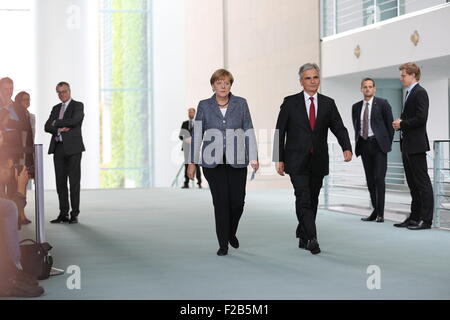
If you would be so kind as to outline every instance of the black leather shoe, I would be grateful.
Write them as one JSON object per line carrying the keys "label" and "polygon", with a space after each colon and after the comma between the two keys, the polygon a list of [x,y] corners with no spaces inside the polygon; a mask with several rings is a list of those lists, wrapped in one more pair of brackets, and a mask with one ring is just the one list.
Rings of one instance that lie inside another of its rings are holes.
{"label": "black leather shoe", "polygon": [[67,217],[63,217],[59,216],[55,219],[50,221],[50,223],[54,224],[61,223],[65,223],[69,222],[69,219]]}
{"label": "black leather shoe", "polygon": [[69,221],[69,224],[77,224],[78,222],[78,218],[76,217],[71,217]]}
{"label": "black leather shoe", "polygon": [[384,221],[384,217],[377,216],[379,217],[376,218],[376,222],[381,223],[385,222]]}
{"label": "black leather shoe", "polygon": [[201,189],[202,189],[202,188],[201,184],[198,184],[198,188]]}
{"label": "black leather shoe", "polygon": [[316,239],[310,239],[307,246],[307,250],[311,251],[312,254],[317,254],[321,252],[319,245]]}
{"label": "black leather shoe", "polygon": [[418,230],[431,229],[431,223],[428,223],[423,221],[416,225],[411,225],[407,227],[410,230]]}
{"label": "black leather shoe", "polygon": [[228,248],[219,248],[218,252],[217,250],[217,255],[220,256],[221,256],[227,255],[228,251]]}
{"label": "black leather shoe", "polygon": [[408,217],[406,220],[401,223],[397,223],[393,225],[396,227],[403,228],[410,226],[417,226],[418,224],[418,222],[414,220],[410,220]]}
{"label": "black leather shoe", "polygon": [[232,247],[236,249],[239,248],[239,242],[236,236],[232,236],[234,237],[230,238],[229,242]]}
{"label": "black leather shoe", "polygon": [[184,185],[183,184],[182,189],[186,189],[190,187],[188,185]]}
{"label": "black leather shoe", "polygon": [[301,239],[299,239],[299,243],[298,247],[301,249],[307,249],[307,241],[305,241]]}
{"label": "black leather shoe", "polygon": [[363,218],[360,219],[363,221],[375,221],[377,217],[376,213],[372,212],[370,216]]}

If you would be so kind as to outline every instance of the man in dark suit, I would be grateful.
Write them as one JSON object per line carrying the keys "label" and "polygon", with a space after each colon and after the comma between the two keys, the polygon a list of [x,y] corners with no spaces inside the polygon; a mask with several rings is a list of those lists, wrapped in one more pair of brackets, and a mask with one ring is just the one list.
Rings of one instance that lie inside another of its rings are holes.
{"label": "man in dark suit", "polygon": [[[189,120],[187,120],[182,123],[181,130],[179,135],[179,139],[183,141],[182,151],[184,151],[185,169],[185,180],[182,188],[189,188],[189,178],[187,174],[187,169],[190,162],[190,158],[189,154],[191,149],[190,146],[192,138],[191,139],[194,126],[194,120],[196,112],[195,108],[188,108],[188,116]],[[197,163],[196,166],[196,175],[198,187],[202,189],[201,184],[202,181],[201,176],[201,172]]]}
{"label": "man in dark suit", "polygon": [[343,123],[335,103],[333,99],[317,93],[320,83],[320,68],[315,64],[307,63],[299,69],[300,82],[304,89],[301,93],[286,97],[281,106],[276,126],[276,133],[274,141],[274,159],[277,171],[280,175],[284,176],[285,172],[289,174],[295,190],[296,202],[296,212],[298,220],[296,235],[299,240],[299,247],[310,250],[312,254],[320,253],[315,223],[318,204],[318,199],[322,185],[323,177],[329,174],[329,160],[327,140],[329,128],[337,138],[342,149],[345,161],[350,161],[352,157],[351,145],[348,132]]}
{"label": "man in dark suit", "polygon": [[[65,222],[74,223],[78,223],[80,196],[81,163],[82,153],[85,149],[83,142],[81,129],[84,116],[84,108],[83,103],[76,101],[71,98],[71,92],[69,84],[65,82],[60,82],[56,88],[61,103],[54,106],[48,119],[45,125],[45,131],[52,134],[48,153],[54,155],[54,162],[57,191],[59,199],[59,214],[57,218],[51,221],[51,223],[61,223]],[[69,208],[70,210],[68,195],[67,179],[69,179],[70,187],[70,203],[72,208],[69,221]]]}
{"label": "man in dark suit", "polygon": [[352,116],[355,133],[355,152],[356,156],[361,155],[373,210],[370,216],[360,220],[369,221],[384,222],[385,188],[385,179],[387,168],[387,154],[391,149],[394,133],[392,126],[393,118],[391,107],[387,100],[379,98],[374,96],[376,91],[375,82],[372,78],[364,78],[361,83],[361,91],[364,96],[364,100],[355,103],[352,108]]}
{"label": "man in dark suit", "polygon": [[409,62],[399,66],[400,74],[400,80],[403,86],[407,89],[403,108],[400,119],[395,120],[392,124],[395,130],[400,130],[400,145],[405,174],[412,198],[410,216],[403,223],[393,224],[397,227],[406,227],[411,230],[415,230],[430,229],[432,224],[434,200],[432,187],[430,178],[428,174],[428,169],[426,157],[426,152],[430,150],[426,127],[429,105],[429,100],[426,90],[417,82],[420,80],[421,72],[419,67],[414,62]]}

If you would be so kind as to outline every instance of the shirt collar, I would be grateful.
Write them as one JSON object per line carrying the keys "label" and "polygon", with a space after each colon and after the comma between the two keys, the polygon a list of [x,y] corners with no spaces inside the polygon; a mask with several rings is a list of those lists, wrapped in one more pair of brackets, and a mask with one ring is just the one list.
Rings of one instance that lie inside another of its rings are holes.
{"label": "shirt collar", "polygon": [[67,109],[67,107],[70,103],[72,101],[71,97],[68,101],[64,102],[64,105]]}
{"label": "shirt collar", "polygon": [[409,94],[412,90],[418,83],[419,82],[415,82],[415,83],[410,85],[407,89],[408,93]]}
{"label": "shirt collar", "polygon": [[304,91],[305,102],[306,101],[307,103],[310,99],[310,97],[313,97],[314,98],[314,102],[318,103],[317,102],[317,94],[318,96],[317,92],[312,96],[311,96],[307,93]]}
{"label": "shirt collar", "polygon": [[367,101],[363,100],[363,105],[366,106],[364,105],[368,102],[370,107],[371,106],[372,106],[374,98],[373,96],[369,101]]}

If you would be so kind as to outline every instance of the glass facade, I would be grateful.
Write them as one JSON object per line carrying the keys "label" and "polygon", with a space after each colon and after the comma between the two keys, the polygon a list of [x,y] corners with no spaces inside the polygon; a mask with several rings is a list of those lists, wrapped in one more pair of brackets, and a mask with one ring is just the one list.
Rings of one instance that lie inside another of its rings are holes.
{"label": "glass facade", "polygon": [[386,20],[405,14],[428,8],[449,2],[445,0],[354,0],[321,0],[321,34],[322,38],[340,33]]}
{"label": "glass facade", "polygon": [[102,0],[100,8],[100,36],[101,40],[100,49],[100,90],[101,168],[100,187],[105,188],[140,188],[150,186],[150,127],[151,102],[150,95],[149,27],[150,3],[146,0]]}

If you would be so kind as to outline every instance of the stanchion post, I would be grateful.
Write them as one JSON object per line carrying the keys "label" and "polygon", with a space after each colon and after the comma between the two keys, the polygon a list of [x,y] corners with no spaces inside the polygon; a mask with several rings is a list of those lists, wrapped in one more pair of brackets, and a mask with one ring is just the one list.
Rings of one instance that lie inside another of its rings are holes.
{"label": "stanchion post", "polygon": [[36,234],[36,243],[42,243],[46,242],[45,240],[44,215],[44,189],[43,166],[43,144],[37,144],[34,146],[35,156],[35,176],[34,180],[35,186],[35,202]]}
{"label": "stanchion post", "polygon": [[433,146],[434,151],[433,166],[433,185],[434,197],[433,220],[433,227],[440,227],[440,213],[439,206],[440,208],[441,180],[441,174],[440,170],[441,166],[440,167],[441,161],[441,143],[438,141],[434,141]]}

